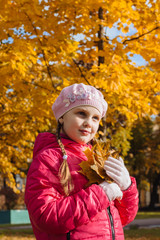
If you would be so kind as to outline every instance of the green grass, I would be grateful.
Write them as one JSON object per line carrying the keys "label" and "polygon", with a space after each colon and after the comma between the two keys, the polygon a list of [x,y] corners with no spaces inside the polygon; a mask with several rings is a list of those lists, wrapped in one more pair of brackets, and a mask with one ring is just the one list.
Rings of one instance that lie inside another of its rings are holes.
{"label": "green grass", "polygon": [[156,218],[160,218],[160,212],[138,212],[136,218],[137,219],[141,219]]}
{"label": "green grass", "polygon": [[[124,230],[125,238],[125,240],[159,240],[160,238],[160,228],[150,229],[142,229],[134,228],[136,229]],[[4,239],[11,240],[12,240],[12,237],[16,237],[16,239],[23,239],[24,236],[26,240],[27,235],[28,237],[28,239],[35,239],[35,238],[31,229],[22,229],[14,230],[16,229],[8,230],[6,227],[6,229],[2,231],[0,235],[0,239],[3,239],[4,235],[6,237],[8,237]]]}
{"label": "green grass", "polygon": [[136,228],[138,229],[134,228],[136,229],[124,230],[125,238],[126,240],[127,238],[134,239],[140,239],[142,238],[144,240],[159,240],[160,238],[160,228],[148,229],[140,229]]}
{"label": "green grass", "polygon": [[[28,224],[23,225],[21,224],[1,224],[0,227],[0,239],[3,239],[4,236],[6,236],[10,237],[11,240],[11,237],[19,237],[32,236],[34,237],[32,228],[25,228],[25,226],[31,226]],[[19,229],[15,228],[19,226],[20,226],[23,228],[17,228]],[[23,227],[24,226],[24,229]]]}
{"label": "green grass", "polygon": [[25,236],[26,234],[29,235],[33,235],[33,233],[32,229],[24,229],[26,228],[18,229],[13,229],[3,228],[5,229],[0,229],[0,234],[3,235],[8,235],[6,236],[10,235],[14,236],[21,235]]}
{"label": "green grass", "polygon": [[[133,228],[135,229],[124,230],[125,238],[127,240],[147,240],[159,240],[160,238],[160,228],[148,229],[143,229]],[[2,230],[0,230],[0,239],[3,239],[4,236],[9,237],[6,239],[11,240],[13,236],[14,237],[18,237],[15,239],[20,239],[27,236],[29,240],[29,236],[34,238],[34,236],[32,230],[33,229],[8,229],[7,227]]]}

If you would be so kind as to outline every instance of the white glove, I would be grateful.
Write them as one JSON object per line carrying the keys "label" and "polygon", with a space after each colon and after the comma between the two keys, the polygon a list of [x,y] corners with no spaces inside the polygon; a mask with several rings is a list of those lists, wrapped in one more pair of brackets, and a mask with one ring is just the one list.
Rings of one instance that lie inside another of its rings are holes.
{"label": "white glove", "polygon": [[106,170],[106,174],[110,177],[117,183],[121,190],[125,190],[131,185],[131,181],[129,173],[125,166],[122,158],[116,159],[112,157],[108,157],[108,159],[109,160],[105,161],[104,168]]}
{"label": "white glove", "polygon": [[99,186],[102,187],[102,188],[108,197],[110,201],[114,200],[116,199],[121,200],[123,196],[123,194],[119,187],[116,183],[109,183],[105,181],[101,183],[100,182]]}

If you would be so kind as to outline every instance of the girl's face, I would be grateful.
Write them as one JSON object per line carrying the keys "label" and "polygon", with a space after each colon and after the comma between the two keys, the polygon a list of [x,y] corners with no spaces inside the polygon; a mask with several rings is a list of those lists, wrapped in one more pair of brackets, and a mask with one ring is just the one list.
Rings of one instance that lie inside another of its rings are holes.
{"label": "girl's face", "polygon": [[62,128],[62,133],[66,134],[69,138],[81,144],[85,144],[89,142],[92,140],[96,133],[98,129],[100,120],[101,120],[101,115],[99,111],[95,108],[91,106],[80,106],[72,109],[68,112],[63,115],[59,120],[59,122],[63,125]]}

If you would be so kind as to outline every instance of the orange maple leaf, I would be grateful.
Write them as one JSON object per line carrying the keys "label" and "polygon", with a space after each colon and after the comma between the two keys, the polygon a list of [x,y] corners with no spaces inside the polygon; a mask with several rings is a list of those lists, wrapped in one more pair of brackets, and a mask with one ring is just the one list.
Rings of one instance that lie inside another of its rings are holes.
{"label": "orange maple leaf", "polygon": [[106,181],[110,183],[114,181],[108,176],[107,175],[105,170],[104,169],[104,164],[107,159],[109,156],[118,157],[119,153],[111,148],[110,146],[110,142],[101,142],[96,140],[93,144],[93,147],[90,149],[89,147],[84,150],[84,154],[85,154],[88,160],[87,161],[83,161],[79,164],[81,168],[80,173],[81,173],[86,176],[89,181],[88,180],[87,186],[89,186],[94,183],[98,184],[104,181]]}

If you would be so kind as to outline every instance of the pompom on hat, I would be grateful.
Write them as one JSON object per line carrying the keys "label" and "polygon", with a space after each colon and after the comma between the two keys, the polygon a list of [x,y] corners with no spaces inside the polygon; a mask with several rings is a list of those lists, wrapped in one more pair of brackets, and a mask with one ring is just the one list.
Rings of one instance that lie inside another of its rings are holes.
{"label": "pompom on hat", "polygon": [[70,86],[66,87],[62,90],[52,106],[52,109],[56,119],[58,122],[58,119],[64,115],[65,113],[74,108],[82,105],[86,105],[94,107],[100,112],[102,117],[104,117],[106,113],[108,106],[108,105],[104,98],[102,93],[94,87],[89,85],[86,85],[82,83],[78,84],[74,84]]}

